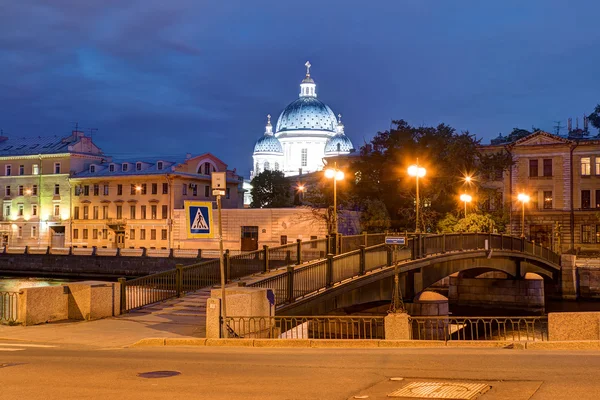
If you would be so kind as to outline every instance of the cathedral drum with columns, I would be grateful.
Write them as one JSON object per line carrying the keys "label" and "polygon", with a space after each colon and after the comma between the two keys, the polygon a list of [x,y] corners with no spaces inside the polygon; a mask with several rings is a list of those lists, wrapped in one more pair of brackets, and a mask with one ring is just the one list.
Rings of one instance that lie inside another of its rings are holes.
{"label": "cathedral drum with columns", "polygon": [[322,170],[324,157],[346,154],[354,151],[352,141],[344,134],[344,127],[341,121],[341,114],[337,119],[330,107],[317,99],[316,85],[310,74],[311,65],[308,61],[305,65],[307,69],[305,78],[301,81],[299,98],[288,105],[279,116],[274,134],[269,115],[264,135],[256,142],[253,155],[253,171],[251,171],[251,179],[264,170],[280,170],[287,176],[294,176]]}

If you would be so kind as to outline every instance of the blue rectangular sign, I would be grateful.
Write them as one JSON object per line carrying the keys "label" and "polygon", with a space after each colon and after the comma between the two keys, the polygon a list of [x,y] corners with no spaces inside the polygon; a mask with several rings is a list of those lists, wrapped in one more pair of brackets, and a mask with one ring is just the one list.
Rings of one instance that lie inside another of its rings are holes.
{"label": "blue rectangular sign", "polygon": [[385,244],[390,245],[405,245],[406,243],[406,238],[404,237],[385,237]]}

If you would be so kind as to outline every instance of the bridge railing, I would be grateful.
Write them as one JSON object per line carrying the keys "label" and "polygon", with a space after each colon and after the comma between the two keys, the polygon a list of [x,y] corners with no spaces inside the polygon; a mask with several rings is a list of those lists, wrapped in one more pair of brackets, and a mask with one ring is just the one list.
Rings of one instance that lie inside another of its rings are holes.
{"label": "bridge railing", "polygon": [[547,317],[468,317],[434,316],[430,317],[420,316],[410,316],[409,321],[413,340],[439,340],[448,341],[481,340],[520,341],[548,341],[548,322]]}
{"label": "bridge railing", "polygon": [[18,292],[0,292],[0,323],[13,323],[17,321],[18,317]]}
{"label": "bridge railing", "polygon": [[378,316],[267,316],[263,317],[243,316],[226,316],[225,322],[229,332],[229,336],[233,338],[316,339],[384,339],[384,316]]}

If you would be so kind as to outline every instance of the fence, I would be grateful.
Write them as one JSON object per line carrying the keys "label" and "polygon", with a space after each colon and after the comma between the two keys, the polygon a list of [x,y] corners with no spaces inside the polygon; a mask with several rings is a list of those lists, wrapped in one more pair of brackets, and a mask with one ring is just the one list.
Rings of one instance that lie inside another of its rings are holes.
{"label": "fence", "polygon": [[548,322],[547,317],[450,317],[446,316],[426,317],[415,317],[409,318],[413,340],[441,340],[445,341],[476,340],[532,341],[548,341]]}
{"label": "fence", "polygon": [[12,323],[17,321],[18,315],[18,292],[0,292],[0,323]]}
{"label": "fence", "polygon": [[299,316],[295,317],[287,316],[263,317],[224,317],[230,337],[239,338],[276,338],[299,339],[384,339],[384,316]]}

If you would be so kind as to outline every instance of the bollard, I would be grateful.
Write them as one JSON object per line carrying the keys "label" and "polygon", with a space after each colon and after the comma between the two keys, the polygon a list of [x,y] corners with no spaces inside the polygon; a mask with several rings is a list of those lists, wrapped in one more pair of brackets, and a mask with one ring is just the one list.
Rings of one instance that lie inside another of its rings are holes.
{"label": "bollard", "polygon": [[302,241],[301,239],[297,239],[297,256],[296,265],[298,265],[302,264],[302,252],[301,254],[302,248]]}
{"label": "bollard", "polygon": [[176,264],[176,295],[178,298],[181,297],[182,291],[183,271],[183,265],[181,264]]}
{"label": "bollard", "polygon": [[120,288],[120,313],[123,314],[126,312],[126,278],[122,277],[117,279],[118,280]]}
{"label": "bollard", "polygon": [[263,250],[264,254],[263,261],[263,273],[268,273],[269,271],[269,262],[270,264],[269,255],[269,246],[267,245],[263,245]]}

